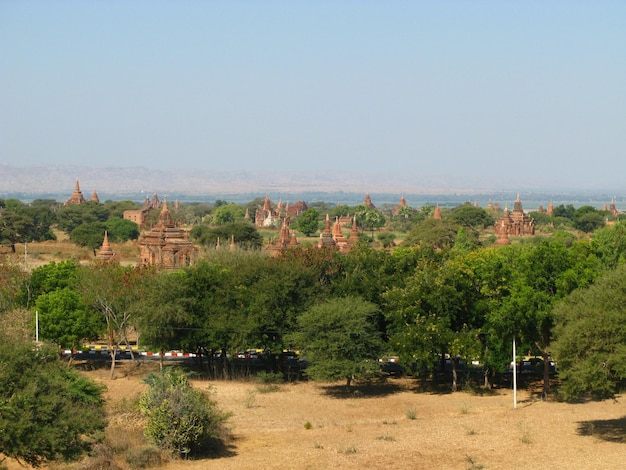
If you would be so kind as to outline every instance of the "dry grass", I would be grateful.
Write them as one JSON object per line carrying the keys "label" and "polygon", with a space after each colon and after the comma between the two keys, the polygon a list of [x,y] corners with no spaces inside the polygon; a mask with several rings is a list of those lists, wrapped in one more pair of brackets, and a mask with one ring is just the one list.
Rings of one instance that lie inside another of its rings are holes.
{"label": "dry grass", "polygon": [[[25,247],[22,245],[16,245],[16,253],[14,254],[7,248],[0,252],[0,256],[5,257],[20,265],[26,263],[29,269],[33,269],[51,262],[61,262],[67,260],[72,260],[82,263],[87,263],[94,260],[95,256],[93,250],[85,247],[81,247],[71,242],[63,232],[55,231],[58,238],[56,241],[50,241],[34,243],[30,243]],[[121,264],[128,265],[135,265],[139,263],[140,259],[139,247],[136,241],[130,241],[123,243],[111,243],[111,246]]]}
{"label": "dry grass", "polygon": [[[595,469],[622,468],[626,447],[626,407],[620,400],[577,404],[538,401],[535,394],[524,391],[518,393],[518,409],[513,409],[512,393],[507,389],[481,396],[473,393],[439,394],[421,392],[413,379],[394,379],[385,384],[354,387],[351,391],[340,385],[302,382],[284,385],[276,393],[254,393],[254,404],[250,406],[251,382],[217,382],[195,381],[193,385],[204,388],[210,384],[222,410],[234,412],[229,424],[233,439],[227,443],[222,458],[197,461],[174,461],[160,467],[166,470],[182,469],[195,470],[208,468],[231,469],[317,468],[456,469],[476,468]],[[111,407],[119,406],[145,388],[141,379],[146,370],[128,368],[119,380],[108,381],[106,370],[90,371],[88,375],[108,385],[107,397]]]}
{"label": "dry grass", "polygon": [[[355,387],[349,391],[342,385],[305,382],[286,384],[274,393],[250,393],[254,386],[251,382],[194,381],[194,386],[205,388],[210,385],[221,409],[234,413],[228,423],[233,437],[225,444],[220,457],[205,460],[164,462],[159,465],[162,470],[238,469],[280,469],[291,468],[314,469],[338,468],[345,469],[479,469],[531,468],[536,469],[622,469],[626,450],[626,407],[620,400],[577,404],[538,401],[535,394],[524,391],[518,393],[518,409],[513,409],[512,394],[508,389],[482,395],[464,392],[440,394],[420,391],[413,379],[394,379],[385,384]],[[137,369],[124,365],[117,380],[109,381],[107,368],[85,372],[91,377],[108,385],[107,398],[111,410],[126,409],[125,401],[131,400],[146,387],[142,379],[147,372],[145,364]],[[112,443],[118,446],[143,446],[135,420],[122,412],[114,421],[110,434],[135,436],[129,443],[111,436]],[[120,469],[133,468],[122,461]],[[10,463],[9,470],[21,468]]]}

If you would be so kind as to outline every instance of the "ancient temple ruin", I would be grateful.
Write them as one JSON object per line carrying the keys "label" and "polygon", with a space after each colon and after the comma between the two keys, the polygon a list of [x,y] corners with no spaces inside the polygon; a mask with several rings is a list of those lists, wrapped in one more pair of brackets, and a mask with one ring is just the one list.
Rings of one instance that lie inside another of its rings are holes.
{"label": "ancient temple ruin", "polygon": [[79,181],[80,180],[76,179],[75,186],[74,190],[72,194],[66,201],[63,205],[74,204],[81,204],[85,202],[85,200],[79,186]]}
{"label": "ancient temple ruin", "polygon": [[145,232],[140,236],[139,240],[141,264],[162,267],[166,269],[173,269],[188,266],[194,264],[197,254],[197,250],[189,239],[188,232],[182,228],[176,226],[173,221],[171,213],[167,206],[167,200],[164,199],[157,223],[150,231]]}
{"label": "ancient temple ruin", "polygon": [[514,204],[514,209],[510,212],[505,206],[504,214],[495,224],[494,228],[496,235],[502,235],[503,233],[507,236],[531,236],[535,234],[535,221],[523,211],[521,200],[519,194],[518,194]]}
{"label": "ancient temple ruin", "polygon": [[103,243],[100,249],[96,254],[96,258],[102,260],[108,261],[114,258],[115,254],[111,247],[108,239],[108,235],[107,231],[105,231]]}

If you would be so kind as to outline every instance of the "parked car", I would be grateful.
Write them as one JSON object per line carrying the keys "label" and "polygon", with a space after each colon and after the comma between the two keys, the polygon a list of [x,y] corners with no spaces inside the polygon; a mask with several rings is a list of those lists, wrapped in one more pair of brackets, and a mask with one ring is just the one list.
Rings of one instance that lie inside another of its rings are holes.
{"label": "parked car", "polygon": [[[544,371],[544,362],[542,357],[538,356],[526,356],[516,362],[517,374],[533,375],[542,376]],[[550,359],[550,375],[556,374],[556,363]],[[509,366],[509,371],[512,371],[513,365],[513,361]]]}

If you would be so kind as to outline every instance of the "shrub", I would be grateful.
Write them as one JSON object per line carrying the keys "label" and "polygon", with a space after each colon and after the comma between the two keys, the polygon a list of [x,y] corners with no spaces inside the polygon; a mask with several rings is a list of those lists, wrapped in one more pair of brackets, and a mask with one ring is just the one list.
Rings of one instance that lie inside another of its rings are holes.
{"label": "shrub", "polygon": [[2,362],[0,369],[0,442],[0,453],[35,467],[59,460],[77,460],[90,450],[93,444],[101,440],[105,426],[104,414],[103,387],[94,383],[59,361],[56,349],[47,347],[33,348],[31,343],[22,343],[1,337],[0,346],[0,355]]}
{"label": "shrub", "polygon": [[149,375],[145,380],[149,387],[140,398],[140,411],[149,418],[144,431],[147,438],[156,445],[175,454],[186,456],[199,453],[212,441],[220,438],[223,423],[229,416],[220,412],[215,403],[203,391],[192,388],[186,376],[180,369],[168,368],[158,374],[154,373]]}
{"label": "shrub", "polygon": [[275,373],[263,371],[260,371],[257,376],[260,383],[265,384],[279,384],[284,382],[284,376],[280,373]]}
{"label": "shrub", "polygon": [[148,468],[158,466],[162,463],[161,454],[158,448],[151,446],[143,446],[138,448],[128,450],[125,455],[126,462],[133,468]]}

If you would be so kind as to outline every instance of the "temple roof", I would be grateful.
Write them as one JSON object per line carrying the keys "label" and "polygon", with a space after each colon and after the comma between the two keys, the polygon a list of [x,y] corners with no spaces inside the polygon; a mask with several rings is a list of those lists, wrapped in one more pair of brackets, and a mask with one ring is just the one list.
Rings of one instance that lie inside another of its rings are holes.
{"label": "temple roof", "polygon": [[75,184],[75,187],[73,192],[69,199],[64,203],[67,204],[80,204],[84,202],[85,202],[85,200],[80,190],[79,181],[77,177]]}

